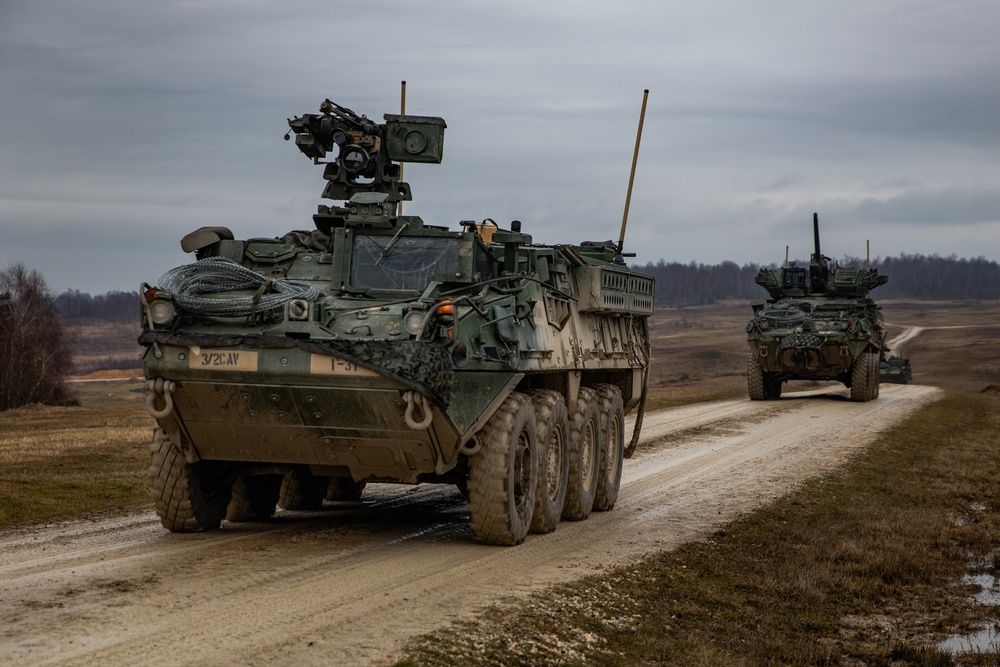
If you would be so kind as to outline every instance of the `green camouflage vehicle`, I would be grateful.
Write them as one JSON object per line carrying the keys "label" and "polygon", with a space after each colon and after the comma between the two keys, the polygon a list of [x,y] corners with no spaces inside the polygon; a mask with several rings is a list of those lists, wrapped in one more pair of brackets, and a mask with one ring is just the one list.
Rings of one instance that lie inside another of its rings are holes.
{"label": "green camouflage vehicle", "polygon": [[[165,528],[177,532],[216,529],[223,522],[269,518],[277,509],[316,509],[326,500],[359,500],[367,482],[455,484],[467,496],[473,537],[488,544],[518,544],[531,532],[550,532],[561,519],[581,520],[593,510],[610,510],[617,500],[623,461],[637,442],[651,354],[647,320],[653,309],[654,280],[630,271],[613,242],[537,245],[516,220],[505,230],[491,221],[463,221],[456,231],[399,212],[412,193],[400,176],[402,162],[441,163],[445,125],[441,118],[387,114],[379,124],[327,100],[319,112],[288,120],[298,150],[324,167],[324,198],[343,203],[319,206],[312,230],[237,241],[228,229],[208,226],[186,235],[180,244],[198,260],[165,273],[156,287],[142,285],[143,329],[140,339],[148,391],[147,407],[158,424],[152,443],[151,474],[155,506]],[[639,410],[631,443],[626,447],[623,417]]]}
{"label": "green camouflage vehicle", "polygon": [[783,383],[788,380],[831,380],[841,382],[850,388],[852,401],[869,401],[879,396],[879,367],[885,336],[881,310],[868,296],[871,290],[887,282],[888,276],[879,276],[876,269],[837,266],[820,253],[818,216],[814,214],[815,250],[808,269],[791,265],[776,269],[762,269],[754,280],[772,297],[766,303],[753,305],[754,315],[746,327],[751,350],[748,362],[748,395],[754,401],[780,398]]}
{"label": "green camouflage vehicle", "polygon": [[880,362],[880,382],[908,384],[912,377],[912,369],[909,359],[892,355]]}

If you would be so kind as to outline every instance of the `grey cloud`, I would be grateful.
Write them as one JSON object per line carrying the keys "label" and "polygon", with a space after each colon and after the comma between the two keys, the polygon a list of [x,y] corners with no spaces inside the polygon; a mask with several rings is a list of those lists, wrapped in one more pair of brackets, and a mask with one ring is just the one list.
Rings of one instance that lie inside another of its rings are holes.
{"label": "grey cloud", "polygon": [[[321,171],[281,139],[287,117],[314,111],[325,96],[372,117],[397,110],[400,79],[408,80],[408,112],[446,117],[448,124],[444,164],[406,167],[416,198],[406,208],[440,225],[490,216],[503,224],[519,218],[539,242],[594,240],[618,235],[642,88],[651,90],[626,243],[640,261],[777,261],[786,243],[809,246],[811,211],[819,210],[831,251],[856,254],[864,236],[886,254],[917,252],[1000,257],[1000,163],[996,156],[1000,60],[994,36],[1000,24],[1000,7],[986,0],[963,3],[854,0],[826,5],[773,0],[756,3],[710,0],[704,3],[523,1],[478,5],[462,2],[332,4],[312,0],[283,3],[110,1],[9,1],[0,6],[0,260],[20,259],[43,272],[55,289],[130,289],[182,261],[177,240],[197,225],[224,224],[241,236],[271,236],[309,225],[322,188]],[[86,253],[85,271],[72,259]]]}

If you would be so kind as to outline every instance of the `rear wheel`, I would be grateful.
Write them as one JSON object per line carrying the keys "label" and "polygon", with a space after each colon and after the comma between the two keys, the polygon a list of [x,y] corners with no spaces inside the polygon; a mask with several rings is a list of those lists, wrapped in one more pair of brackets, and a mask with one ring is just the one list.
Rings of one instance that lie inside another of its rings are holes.
{"label": "rear wheel", "polygon": [[549,533],[556,528],[564,507],[568,477],[568,420],[566,406],[562,396],[556,392],[547,390],[532,392],[531,397],[535,409],[539,459],[538,472],[538,481],[533,515],[530,528],[533,533]]}
{"label": "rear wheel", "polygon": [[217,529],[226,514],[232,487],[226,480],[219,463],[212,461],[187,462],[182,452],[172,444],[166,433],[162,429],[156,428],[152,442],[150,471],[154,504],[163,526],[173,532],[193,532]]}
{"label": "rear wheel", "polygon": [[320,508],[326,495],[329,478],[314,475],[305,467],[286,473],[282,481],[279,495],[278,504],[283,510],[312,510]]}
{"label": "rear wheel", "polygon": [[782,390],[782,384],[781,380],[777,379],[777,373],[765,373],[764,382],[766,399],[773,400],[780,398]]}
{"label": "rear wheel", "polygon": [[334,477],[330,479],[326,494],[325,500],[332,501],[359,501],[366,486],[366,481],[356,482],[352,478],[344,477]]}
{"label": "rear wheel", "polygon": [[597,487],[601,454],[600,447],[601,433],[598,401],[594,391],[585,387],[580,387],[575,408],[569,417],[569,467],[566,500],[561,518],[569,520],[583,520],[588,516],[593,508]]}
{"label": "rear wheel", "polygon": [[254,521],[260,521],[272,517],[275,511],[282,482],[281,475],[269,474],[265,475],[250,475],[238,477],[234,482],[231,499],[226,514],[226,520],[235,522]]}
{"label": "rear wheel", "polygon": [[593,510],[598,511],[609,511],[615,506],[619,490],[623,464],[624,446],[624,422],[623,401],[621,392],[616,386],[604,384],[595,387],[600,408],[601,436],[601,464],[598,471],[598,481]]}
{"label": "rear wheel", "polygon": [[481,450],[469,460],[468,484],[470,524],[474,537],[481,542],[498,545],[516,545],[524,540],[531,524],[536,492],[538,463],[536,425],[532,403],[525,395],[514,392],[507,397],[479,434],[482,445]]}

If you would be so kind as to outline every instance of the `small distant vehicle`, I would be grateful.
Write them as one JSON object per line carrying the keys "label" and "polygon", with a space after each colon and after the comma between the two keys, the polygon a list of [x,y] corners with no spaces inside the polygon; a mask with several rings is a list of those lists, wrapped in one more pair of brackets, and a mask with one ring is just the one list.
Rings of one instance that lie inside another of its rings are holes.
{"label": "small distant vehicle", "polygon": [[818,215],[813,213],[815,249],[808,268],[792,265],[774,269],[762,269],[754,281],[766,289],[771,298],[765,303],[753,305],[754,315],[746,327],[750,351],[748,363],[748,395],[753,400],[767,400],[780,398],[783,383],[789,380],[829,380],[841,382],[850,389],[851,401],[869,401],[879,396],[879,365],[886,340],[881,310],[869,296],[870,291],[886,283],[889,277],[879,275],[877,269],[838,266],[821,254]]}
{"label": "small distant vehicle", "polygon": [[909,359],[893,355],[880,362],[880,382],[907,384],[911,381],[912,375],[912,369]]}

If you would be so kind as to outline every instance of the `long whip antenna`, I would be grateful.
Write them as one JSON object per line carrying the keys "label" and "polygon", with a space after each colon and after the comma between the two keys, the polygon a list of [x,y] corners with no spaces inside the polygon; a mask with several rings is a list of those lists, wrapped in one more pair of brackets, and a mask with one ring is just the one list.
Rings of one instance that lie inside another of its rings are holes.
{"label": "long whip antenna", "polygon": [[622,254],[627,222],[636,168],[645,114],[649,90],[645,89],[644,91],[640,115],[632,162],[623,217],[618,245],[615,258],[615,262],[621,264],[625,264],[624,258]]}

